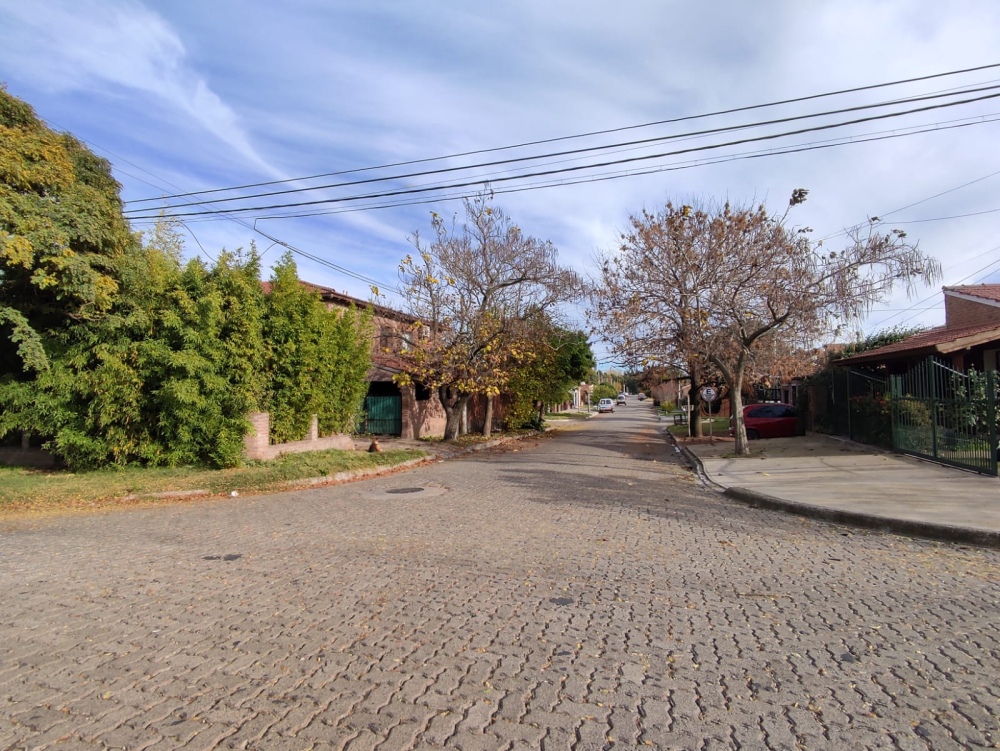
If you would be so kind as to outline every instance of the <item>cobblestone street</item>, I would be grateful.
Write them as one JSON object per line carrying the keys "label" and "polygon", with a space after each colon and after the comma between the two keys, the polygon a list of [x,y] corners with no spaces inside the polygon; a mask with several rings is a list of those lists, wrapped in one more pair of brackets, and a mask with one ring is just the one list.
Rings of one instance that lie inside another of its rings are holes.
{"label": "cobblestone street", "polygon": [[541,438],[369,481],[283,494],[0,522],[0,749],[258,749],[263,750],[544,749],[959,749],[1000,747],[1000,553],[843,528],[744,506],[701,488],[675,460],[650,409],[631,406]]}

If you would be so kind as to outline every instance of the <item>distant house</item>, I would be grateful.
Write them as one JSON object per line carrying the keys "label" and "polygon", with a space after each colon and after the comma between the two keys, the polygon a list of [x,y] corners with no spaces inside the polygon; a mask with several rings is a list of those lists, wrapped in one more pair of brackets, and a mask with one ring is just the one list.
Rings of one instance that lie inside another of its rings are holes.
{"label": "distant house", "polygon": [[945,324],[919,333],[898,342],[837,360],[834,364],[849,366],[880,367],[891,373],[901,373],[929,356],[947,361],[955,370],[964,372],[972,368],[981,372],[998,370],[1000,359],[1000,284],[942,287],[945,305]]}
{"label": "distant house", "polygon": [[[414,439],[424,437],[444,437],[445,414],[435,390],[419,385],[400,387],[392,379],[403,370],[402,355],[412,335],[411,327],[418,321],[415,317],[389,307],[375,304],[317,284],[301,281],[303,286],[316,291],[328,309],[345,309],[352,307],[372,310],[375,327],[372,344],[372,366],[367,375],[369,385],[365,403],[366,420],[361,427],[363,432]],[[265,294],[270,293],[270,282],[262,282]]]}

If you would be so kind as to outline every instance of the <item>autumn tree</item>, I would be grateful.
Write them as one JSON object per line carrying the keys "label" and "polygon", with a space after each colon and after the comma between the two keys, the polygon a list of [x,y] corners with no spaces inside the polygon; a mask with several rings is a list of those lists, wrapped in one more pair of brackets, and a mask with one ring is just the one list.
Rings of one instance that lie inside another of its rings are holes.
{"label": "autumn tree", "polygon": [[[618,252],[606,254],[601,260],[601,274],[592,290],[592,313],[596,332],[608,341],[617,357],[635,368],[652,368],[677,372],[690,381],[692,398],[714,370],[699,342],[705,313],[700,305],[702,294],[714,284],[719,270],[697,262],[699,240],[709,232],[710,215],[685,207],[676,209],[669,203],[664,211],[654,213],[646,211],[630,217],[628,230],[621,234]],[[689,416],[691,435],[701,436],[702,430],[699,410],[693,410]]]}
{"label": "autumn tree", "polygon": [[[940,264],[909,243],[901,230],[883,231],[877,221],[850,232],[845,248],[832,251],[810,240],[807,229],[797,229],[787,224],[788,211],[773,217],[763,206],[739,207],[729,205],[701,207],[667,205],[662,211],[632,217],[632,233],[626,234],[619,253],[606,259],[603,277],[595,292],[597,312],[614,328],[626,321],[637,322],[651,338],[641,344],[654,346],[667,359],[713,367],[727,386],[736,423],[736,453],[749,453],[742,417],[742,395],[747,378],[766,373],[782,358],[797,350],[807,352],[842,323],[859,319],[901,283],[911,293],[918,282],[930,283],[940,276]],[[648,275],[633,273],[615,281],[611,271],[631,266],[650,271]],[[789,209],[805,200],[807,191],[798,188],[789,202]],[[618,346],[629,347],[626,335],[620,335]]]}
{"label": "autumn tree", "polygon": [[[428,243],[417,232],[410,238],[416,254],[407,256],[398,267],[409,312],[419,321],[409,331],[405,354],[406,372],[398,379],[403,383],[419,382],[437,391],[446,415],[446,439],[458,437],[461,414],[471,395],[482,394],[491,397],[499,393],[524,361],[533,342],[528,319],[550,310],[579,286],[576,275],[558,265],[556,248],[549,242],[524,234],[502,209],[493,207],[490,194],[484,193],[464,202],[465,221],[460,225],[432,212],[432,238]],[[491,417],[488,404],[487,425]]]}

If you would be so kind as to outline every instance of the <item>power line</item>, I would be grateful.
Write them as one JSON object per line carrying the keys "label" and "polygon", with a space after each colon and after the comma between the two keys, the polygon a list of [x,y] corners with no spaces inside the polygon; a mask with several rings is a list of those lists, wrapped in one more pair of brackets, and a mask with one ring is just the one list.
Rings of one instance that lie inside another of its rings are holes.
{"label": "power line", "polygon": [[712,112],[572,135],[524,142],[506,146],[468,151],[443,156],[403,161],[377,166],[323,173],[311,176],[253,183],[232,187],[189,192],[132,201],[137,203],[209,194],[219,192],[252,188],[379,170],[517,149],[615,133],[662,125],[672,124],[814,100],[919,82],[986,70],[1000,67],[1000,62],[969,68],[949,71],[923,76],[850,88],[759,104],[726,109]]}
{"label": "power line", "polygon": [[[708,145],[616,160],[495,178],[491,180],[478,179],[455,183],[411,188],[326,199],[248,207],[241,207],[213,211],[179,212],[172,216],[203,216],[218,213],[237,213],[330,204],[406,195],[411,195],[458,188],[482,186],[484,182],[505,182],[557,175],[596,169],[718,149],[750,143],[772,140],[812,132],[816,132],[876,121],[998,98],[1000,93],[996,93],[961,101],[927,106],[901,112],[885,114],[772,134]],[[135,218],[149,218],[149,214]]]}
{"label": "power line", "polygon": [[[256,234],[264,237],[298,255],[352,278],[388,291],[397,291],[394,285],[379,281],[336,264],[309,253],[288,243],[284,242],[261,230],[241,217],[221,216],[220,218],[232,221]],[[175,188],[179,187],[140,166],[133,163],[94,143],[81,138],[80,140],[91,147],[109,154],[138,169],[155,179]],[[204,248],[198,239],[185,222],[177,221],[194,239],[203,253],[211,260],[215,260]],[[161,216],[147,217],[150,223],[161,220]],[[50,121],[45,121],[59,130],[66,130],[57,124]],[[131,177],[147,184],[152,184],[147,181],[130,175]]]}
{"label": "power line", "polygon": [[[848,136],[817,143],[796,145],[693,160],[676,164],[662,165],[556,180],[551,180],[526,185],[491,188],[495,196],[555,187],[565,187],[586,183],[593,183],[712,165],[742,160],[769,157],[905,137],[935,131],[947,130],[1000,121],[1000,115],[992,115],[922,126],[912,126],[902,132],[898,129],[859,136]],[[301,218],[438,203],[466,198],[472,194],[461,190],[450,194],[439,194],[432,196],[366,203],[327,209],[315,209],[261,216],[257,219],[275,219]],[[201,218],[187,219],[191,223],[214,221],[231,218],[222,213],[218,216],[207,213]],[[132,218],[132,223],[149,223],[156,218]],[[842,231],[829,237],[846,234]]]}
{"label": "power line", "polygon": [[[437,169],[312,186],[289,188],[284,190],[208,199],[201,201],[185,201],[184,207],[242,201],[257,198],[284,195],[423,177],[461,172],[562,157],[651,145],[668,141],[682,140],[812,119],[893,106],[900,104],[898,100],[875,103],[788,117],[677,134],[562,151],[539,155],[525,156],[461,166],[444,167]],[[909,98],[904,101],[912,103],[956,96],[948,92]],[[987,86],[965,90],[962,94],[977,93],[997,90],[1000,86]],[[148,211],[148,209],[140,208],[130,211]],[[176,207],[169,205],[160,208],[167,209]]]}
{"label": "power line", "polygon": [[[899,138],[935,131],[953,129],[999,121],[1000,115],[988,120],[963,121],[912,128],[902,133],[897,130],[861,136],[834,139],[828,142],[800,145],[693,160],[683,163],[624,170],[559,180],[550,180],[533,184],[490,189],[496,196],[556,187],[565,187],[586,183],[593,183],[700,167],[735,161],[768,157]],[[448,194],[439,194],[432,197],[424,197],[369,203],[326,209],[316,209],[261,216],[260,219],[275,219],[300,218],[428,204],[462,199],[471,195],[467,190]],[[197,222],[216,221],[210,214],[202,219],[188,220]]]}

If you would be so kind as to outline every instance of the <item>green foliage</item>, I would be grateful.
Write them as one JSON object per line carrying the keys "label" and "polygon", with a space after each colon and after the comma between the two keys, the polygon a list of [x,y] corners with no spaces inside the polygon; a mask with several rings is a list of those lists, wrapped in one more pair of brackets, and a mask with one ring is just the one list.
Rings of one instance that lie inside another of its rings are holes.
{"label": "green foliage", "polygon": [[360,411],[367,388],[365,376],[371,364],[371,311],[327,310],[316,292],[300,284],[295,263],[290,253],[286,253],[274,268],[263,322],[264,350],[264,367],[269,383],[262,406],[271,414],[271,438],[276,442],[300,440],[306,435],[313,415],[318,415],[321,434],[351,431]]}
{"label": "green foliage", "polygon": [[835,360],[868,351],[899,342],[925,330],[925,328],[920,326],[909,327],[899,326],[894,326],[879,331],[869,336],[849,344],[839,351],[830,354],[830,359]]}
{"label": "green foliage", "polygon": [[892,448],[892,424],[891,405],[885,395],[878,393],[871,393],[852,397],[849,402],[851,413],[852,438],[861,442],[886,448]]}
{"label": "green foliage", "polygon": [[607,398],[616,399],[618,392],[613,385],[605,384],[599,384],[594,387],[591,393],[591,404],[596,405],[599,400],[603,398]]}
{"label": "green foliage", "polygon": [[119,294],[121,272],[138,246],[123,217],[118,185],[107,162],[97,157],[71,136],[52,131],[39,120],[29,106],[0,88],[0,321],[0,338],[17,342],[18,349],[0,356],[0,373],[43,369],[46,364],[46,342],[53,330],[62,328],[68,321],[95,320],[108,313]]}
{"label": "green foliage", "polygon": [[549,404],[562,402],[569,397],[568,390],[583,379],[595,363],[588,339],[584,332],[566,330],[553,326],[547,317],[536,326],[538,345],[530,349],[530,356],[525,358],[518,369],[512,374],[507,387],[513,399],[505,412],[508,426],[538,428],[541,419],[537,413],[536,403]]}
{"label": "green foliage", "polygon": [[38,120],[30,106],[0,89],[0,343],[0,439],[21,431],[41,436],[46,447],[74,468],[137,464],[233,466],[240,463],[249,412],[274,405],[278,439],[303,438],[313,413],[319,414],[323,431],[349,430],[365,393],[365,375],[370,365],[370,312],[328,312],[315,296],[300,286],[290,256],[278,270],[277,293],[264,302],[257,252],[222,252],[210,269],[197,259],[181,265],[182,239],[173,225],[163,221],[142,238],[130,232],[110,166],[69,135],[55,133]]}
{"label": "green foliage", "polygon": [[182,268],[172,250],[148,244],[132,255],[120,275],[121,291],[111,309],[101,319],[69,326],[52,339],[51,367],[31,380],[9,380],[0,386],[0,435],[15,430],[30,430],[47,438],[47,447],[74,468],[135,464],[174,466],[201,463],[228,467],[240,463],[248,413],[257,407],[262,389],[260,323],[262,305],[256,254],[222,253],[211,271],[195,259]]}

